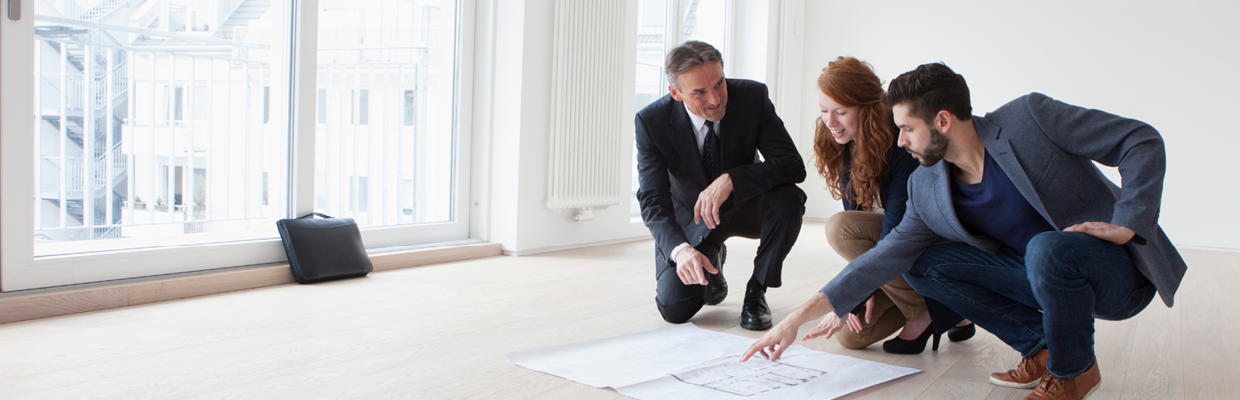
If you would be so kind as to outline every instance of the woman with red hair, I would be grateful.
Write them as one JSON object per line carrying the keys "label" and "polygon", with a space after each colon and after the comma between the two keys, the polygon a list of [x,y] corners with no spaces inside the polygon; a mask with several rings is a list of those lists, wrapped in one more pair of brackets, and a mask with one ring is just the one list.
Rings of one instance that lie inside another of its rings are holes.
{"label": "woman with red hair", "polygon": [[[870,249],[900,223],[904,214],[908,179],[919,164],[905,151],[897,146],[898,130],[894,123],[882,84],[871,65],[852,57],[839,57],[825,68],[817,81],[821,114],[815,121],[814,149],[817,169],[835,199],[843,199],[844,211],[831,217],[826,226],[827,241],[837,253],[850,262]],[[891,353],[914,354],[922,352],[928,339],[934,337],[933,349],[937,350],[939,335],[932,326],[926,300],[909,286],[902,277],[887,284],[847,318],[849,329],[841,331],[840,319],[832,312],[805,338],[835,336],[844,347],[852,349],[864,348],[900,330],[900,336],[884,343],[884,350]],[[948,332],[952,341],[966,340],[974,335],[975,327],[965,321]],[[945,319],[960,319],[944,307],[933,307],[943,312]]]}

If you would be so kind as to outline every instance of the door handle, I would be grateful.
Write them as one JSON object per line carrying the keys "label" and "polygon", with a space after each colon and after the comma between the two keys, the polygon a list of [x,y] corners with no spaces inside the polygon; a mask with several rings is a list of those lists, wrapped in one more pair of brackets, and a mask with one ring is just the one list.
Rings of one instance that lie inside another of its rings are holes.
{"label": "door handle", "polygon": [[15,21],[20,20],[21,14],[21,0],[8,0],[9,5],[8,8],[8,16],[10,20]]}

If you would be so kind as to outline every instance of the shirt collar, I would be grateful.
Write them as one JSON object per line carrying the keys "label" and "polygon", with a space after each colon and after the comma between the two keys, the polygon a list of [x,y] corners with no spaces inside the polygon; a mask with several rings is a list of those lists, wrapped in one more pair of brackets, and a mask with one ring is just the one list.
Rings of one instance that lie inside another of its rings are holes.
{"label": "shirt collar", "polygon": [[[682,102],[693,124],[695,131],[700,131],[703,127],[705,123],[706,119],[702,117],[698,116],[691,111],[686,104]],[[718,131],[718,121],[711,121],[715,123],[714,127],[717,133]]]}

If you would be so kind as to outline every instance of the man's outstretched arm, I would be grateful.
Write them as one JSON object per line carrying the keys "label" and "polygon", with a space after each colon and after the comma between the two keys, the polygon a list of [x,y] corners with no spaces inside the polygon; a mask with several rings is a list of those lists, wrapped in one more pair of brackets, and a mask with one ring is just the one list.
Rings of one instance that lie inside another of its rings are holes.
{"label": "man's outstretched arm", "polygon": [[756,353],[769,361],[777,361],[785,350],[795,342],[798,328],[805,323],[822,317],[833,310],[831,303],[822,292],[817,292],[812,298],[797,309],[749,347],[743,354],[740,361],[745,362]]}

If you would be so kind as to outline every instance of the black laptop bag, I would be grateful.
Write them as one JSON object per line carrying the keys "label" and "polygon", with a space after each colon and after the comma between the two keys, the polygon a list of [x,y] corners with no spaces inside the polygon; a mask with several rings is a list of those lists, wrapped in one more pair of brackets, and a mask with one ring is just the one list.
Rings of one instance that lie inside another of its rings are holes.
{"label": "black laptop bag", "polygon": [[[318,213],[312,213],[296,219],[282,219],[276,222],[295,281],[302,284],[364,276],[373,270],[373,266],[365,250],[358,227],[352,218],[334,218]],[[307,218],[317,215],[325,219]]]}

